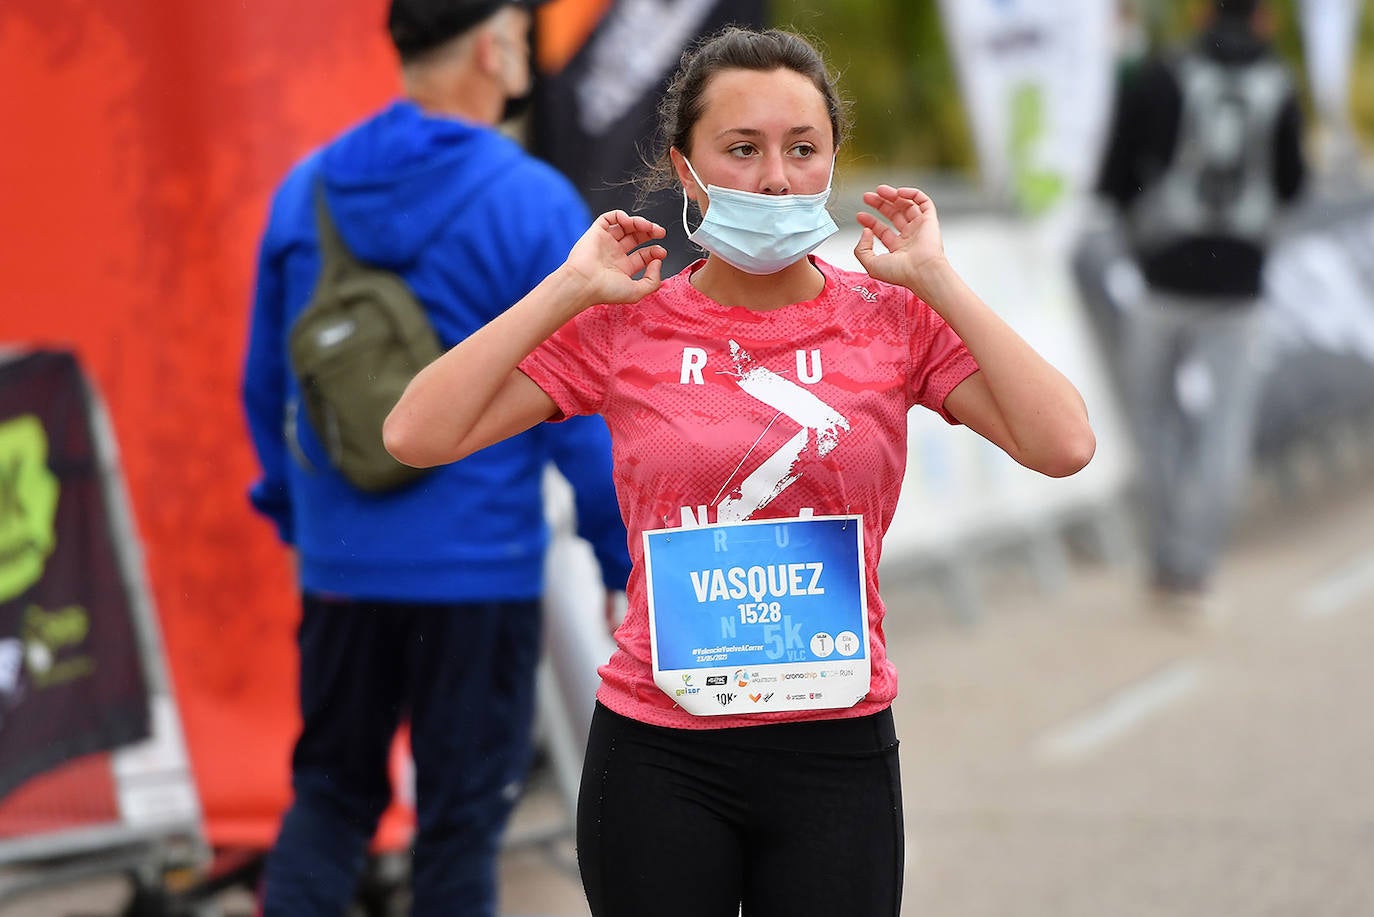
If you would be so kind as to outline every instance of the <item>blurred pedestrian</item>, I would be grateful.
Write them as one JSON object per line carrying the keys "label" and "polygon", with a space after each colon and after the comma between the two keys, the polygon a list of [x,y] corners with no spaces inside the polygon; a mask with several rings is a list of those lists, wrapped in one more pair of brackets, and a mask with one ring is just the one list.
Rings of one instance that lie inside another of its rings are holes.
{"label": "blurred pedestrian", "polygon": [[1265,259],[1279,216],[1298,194],[1304,180],[1301,115],[1291,77],[1267,38],[1269,20],[1262,0],[1212,0],[1206,26],[1191,40],[1123,71],[1098,189],[1118,211],[1126,242],[1144,280],[1140,301],[1126,304],[1117,329],[1125,401],[1139,449],[1142,510],[1148,546],[1150,585],[1160,608],[1206,614],[1232,518],[1247,485],[1261,377],[1259,300]]}
{"label": "blurred pedestrian", "polygon": [[356,261],[399,274],[423,305],[443,347],[464,339],[530,290],[565,258],[591,218],[569,182],[496,130],[529,90],[531,3],[514,0],[392,0],[388,28],[400,58],[403,97],[296,164],[275,194],[263,239],[242,393],[262,472],[251,498],[296,552],[302,608],[299,636],[301,733],[292,756],[293,800],[266,863],[261,902],[267,916],[346,914],[380,817],[390,800],[389,751],[399,724],[408,720],[415,768],[417,826],[413,844],[413,914],[494,916],[499,839],[530,763],[535,671],[541,648],[540,599],[547,542],[541,484],[550,460],[573,485],[578,530],[593,546],[610,597],[625,588],[630,558],[611,480],[609,433],[600,417],[538,427],[384,494],[359,490],[332,465],[324,434],[295,415],[303,394],[287,358],[289,333],[323,275],[317,188],[338,239]]}
{"label": "blurred pedestrian", "polygon": [[664,227],[617,210],[600,216],[559,266],[523,300],[418,374],[386,421],[385,443],[402,462],[423,467],[455,461],[542,421],[601,412],[611,427],[621,507],[633,531],[629,608],[598,692],[578,802],[578,860],[592,915],[605,917],[757,917],[849,914],[894,917],[900,912],[904,837],[896,736],[891,710],[897,676],[885,648],[877,567],[906,464],[907,411],[917,404],[976,430],[1030,468],[1055,476],[1073,474],[1089,460],[1095,443],[1079,393],[967,287],[945,258],[935,206],[921,190],[881,185],[866,193],[856,254],[866,273],[840,270],[808,254],[838,229],[826,209],[843,123],[841,103],[821,55],[796,34],[734,28],[712,36],[685,54],[661,108],[665,143],[658,171],[702,216],[688,236],[709,255],[661,282]]}

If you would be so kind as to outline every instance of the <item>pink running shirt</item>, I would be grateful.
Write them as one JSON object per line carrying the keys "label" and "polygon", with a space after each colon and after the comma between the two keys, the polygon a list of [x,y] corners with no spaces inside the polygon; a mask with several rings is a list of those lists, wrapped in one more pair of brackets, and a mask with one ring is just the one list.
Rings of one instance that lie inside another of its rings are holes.
{"label": "pink running shirt", "polygon": [[[882,535],[891,524],[905,470],[908,409],[918,403],[957,423],[942,407],[948,393],[979,368],[961,340],[937,313],[907,290],[813,259],[826,281],[819,298],[766,312],[721,306],[695,290],[689,276],[706,262],[700,260],[664,282],[657,292],[634,305],[596,305],[577,316],[522,362],[519,368],[550,395],[563,415],[602,413],[612,436],[615,482],[633,561],[626,618],[616,633],[617,650],[602,668],[598,700],[619,714],[654,725],[696,729],[869,715],[891,705],[898,679],[885,650],[884,607],[877,588]],[[869,695],[852,708],[701,717],[688,714],[654,684],[643,565],[642,531],[722,521],[798,517],[805,508],[817,515],[863,514],[872,678]],[[790,463],[767,462],[806,429],[788,413],[749,395],[743,385],[762,374],[795,395],[796,404],[822,402],[831,421],[809,431],[799,458]]]}

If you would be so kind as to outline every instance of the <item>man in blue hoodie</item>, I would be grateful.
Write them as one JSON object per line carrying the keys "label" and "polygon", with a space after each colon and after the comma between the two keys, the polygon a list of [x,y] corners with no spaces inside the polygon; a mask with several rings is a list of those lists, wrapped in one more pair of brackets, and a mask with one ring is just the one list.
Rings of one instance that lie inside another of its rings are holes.
{"label": "man in blue hoodie", "polygon": [[288,332],[312,294],[321,266],[313,195],[319,182],[343,243],[359,261],[398,273],[425,306],[443,347],[451,347],[523,296],[562,261],[592,219],[569,182],[494,129],[530,90],[529,35],[534,0],[392,0],[388,27],[401,59],[404,97],[295,165],[275,195],[262,243],[242,394],[262,474],[250,497],[296,552],[303,609],[299,632],[302,732],[292,754],[293,801],[266,864],[262,895],[265,915],[342,915],[348,908],[380,815],[390,801],[387,756],[398,722],[407,717],[416,769],[417,821],[412,876],[414,914],[494,915],[499,838],[530,762],[535,668],[541,649],[540,599],[548,534],[541,495],[541,474],[551,460],[572,484],[579,533],[592,544],[609,594],[624,590],[629,571],[626,535],[612,486],[608,432],[599,417],[541,426],[381,496],[356,490],[334,469],[309,423],[286,424],[301,396],[286,351]]}

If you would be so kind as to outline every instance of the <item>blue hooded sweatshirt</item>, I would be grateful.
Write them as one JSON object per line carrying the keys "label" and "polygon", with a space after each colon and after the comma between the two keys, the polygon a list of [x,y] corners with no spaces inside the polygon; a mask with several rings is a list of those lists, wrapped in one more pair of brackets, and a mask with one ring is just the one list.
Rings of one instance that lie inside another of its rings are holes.
{"label": "blue hooded sweatshirt", "polygon": [[301,397],[286,356],[289,329],[311,296],[320,268],[313,195],[319,177],[342,241],[360,261],[401,274],[428,310],[443,347],[451,347],[518,300],[559,265],[592,220],[570,182],[493,128],[429,114],[402,100],[353,128],[295,166],[276,192],[262,243],[242,392],[248,423],[263,473],[249,494],[254,506],[274,521],[283,540],[296,547],[302,590],[359,599],[442,602],[533,599],[543,592],[543,562],[548,539],[541,488],[544,470],[551,460],[572,485],[578,531],[592,546],[608,589],[624,590],[630,569],[625,530],[613,489],[609,437],[601,417],[583,417],[543,424],[451,465],[442,466],[402,489],[379,495],[356,490],[334,470],[302,411],[295,435],[306,462],[293,457],[283,433],[290,406]]}

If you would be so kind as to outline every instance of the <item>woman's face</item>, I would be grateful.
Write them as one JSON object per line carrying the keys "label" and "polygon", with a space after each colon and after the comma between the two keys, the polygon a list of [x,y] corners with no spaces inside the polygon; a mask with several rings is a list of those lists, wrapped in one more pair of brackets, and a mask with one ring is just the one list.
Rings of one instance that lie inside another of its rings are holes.
{"label": "woman's face", "polygon": [[704,88],[702,115],[691,131],[689,151],[673,151],[674,164],[689,196],[705,207],[705,196],[681,160],[685,153],[703,184],[763,194],[812,194],[824,191],[829,183],[834,155],[832,126],[824,98],[810,79],[790,69],[779,69],[766,72],[736,69],[718,72]]}

